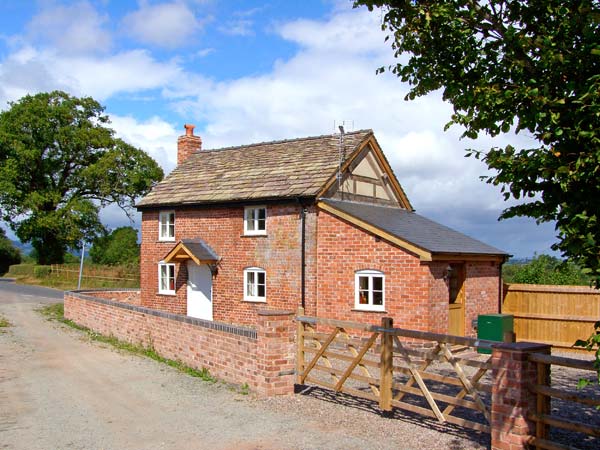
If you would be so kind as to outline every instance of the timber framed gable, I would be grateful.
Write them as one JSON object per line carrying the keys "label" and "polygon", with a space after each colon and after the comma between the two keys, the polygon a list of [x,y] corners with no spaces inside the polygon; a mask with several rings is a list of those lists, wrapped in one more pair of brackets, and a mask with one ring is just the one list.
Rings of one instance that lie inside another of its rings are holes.
{"label": "timber framed gable", "polygon": [[343,200],[356,201],[398,207],[413,211],[412,206],[403,190],[373,134],[369,134],[351,155],[347,157],[341,167],[341,183],[338,182],[338,171],[327,181],[317,197],[332,198]]}

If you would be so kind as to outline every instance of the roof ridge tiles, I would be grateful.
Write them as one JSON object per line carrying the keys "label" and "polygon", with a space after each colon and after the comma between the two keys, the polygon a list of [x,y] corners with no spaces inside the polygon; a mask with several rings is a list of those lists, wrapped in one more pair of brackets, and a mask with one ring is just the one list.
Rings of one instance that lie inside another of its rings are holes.
{"label": "roof ridge tiles", "polygon": [[[223,147],[214,149],[204,149],[194,153],[198,154],[210,152],[218,152],[226,150],[231,150],[248,148],[272,144],[281,144],[302,141],[314,140],[339,137],[339,133],[334,133],[330,134],[326,134],[314,136],[301,137],[289,139],[266,141],[234,146]],[[363,129],[344,133],[345,136],[351,135],[362,134],[360,133],[366,134],[373,133],[373,129]]]}

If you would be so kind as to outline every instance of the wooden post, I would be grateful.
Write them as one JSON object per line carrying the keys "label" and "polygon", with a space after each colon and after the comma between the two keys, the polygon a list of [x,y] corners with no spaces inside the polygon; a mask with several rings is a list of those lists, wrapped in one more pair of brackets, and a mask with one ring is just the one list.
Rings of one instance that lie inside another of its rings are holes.
{"label": "wooden post", "polygon": [[304,308],[299,307],[297,311],[297,315],[296,320],[297,324],[296,343],[296,384],[302,384],[301,378],[304,368],[305,353],[304,352],[304,324],[297,318],[304,315]]}
{"label": "wooden post", "polygon": [[[381,348],[382,346],[380,365],[380,392],[379,407],[384,411],[392,411],[392,393],[393,371],[393,334],[386,332],[381,332]],[[382,328],[391,329],[393,328],[393,319],[389,317],[383,317],[381,324]]]}
{"label": "wooden post", "polygon": [[[536,395],[536,412],[539,417],[546,415],[550,412],[550,404],[551,398],[539,392]],[[550,365],[539,362],[537,364],[537,384],[540,385],[550,387]],[[539,439],[547,439],[548,433],[548,425],[541,421],[536,421],[536,437]]]}

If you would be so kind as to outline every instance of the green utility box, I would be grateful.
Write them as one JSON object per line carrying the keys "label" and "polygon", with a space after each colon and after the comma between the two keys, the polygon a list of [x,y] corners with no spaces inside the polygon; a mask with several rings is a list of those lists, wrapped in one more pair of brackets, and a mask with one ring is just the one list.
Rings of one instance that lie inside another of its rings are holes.
{"label": "green utility box", "polygon": [[[510,341],[514,341],[514,316],[507,314],[487,314],[483,315],[479,315],[477,323],[477,335],[478,339],[502,342]],[[478,353],[490,354],[492,350],[488,349],[478,349]]]}

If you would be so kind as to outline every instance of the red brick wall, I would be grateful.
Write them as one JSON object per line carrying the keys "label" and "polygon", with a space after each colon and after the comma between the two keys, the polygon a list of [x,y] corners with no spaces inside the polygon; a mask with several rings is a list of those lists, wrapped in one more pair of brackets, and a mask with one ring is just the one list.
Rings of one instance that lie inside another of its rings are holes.
{"label": "red brick wall", "polygon": [[[221,258],[217,275],[213,276],[213,314],[214,320],[240,324],[255,324],[257,310],[267,308],[296,310],[301,301],[301,237],[300,206],[296,204],[267,206],[267,236],[243,236],[243,207],[179,209],[175,211],[175,242],[158,242],[158,211],[144,211],[142,218],[141,272],[142,305],[148,307],[180,314],[187,314],[186,291],[187,272],[185,264],[176,264],[176,295],[158,295],[158,262],[181,240],[187,238],[203,238]],[[310,208],[306,217],[306,257],[307,269],[306,292],[307,312],[312,314],[315,310],[316,280],[314,266],[316,259],[316,244],[314,239],[315,221],[314,208]],[[267,271],[267,304],[243,301],[243,270],[248,267],[261,267]]]}
{"label": "red brick wall", "polygon": [[500,313],[499,294],[499,273],[500,267],[498,262],[475,262],[467,263],[466,268],[467,272],[466,289],[466,309],[465,313],[466,319],[465,334],[471,336],[476,336],[476,332],[473,328],[472,323],[481,314]]}
{"label": "red brick wall", "polygon": [[254,321],[256,325],[256,338],[208,328],[174,319],[147,314],[147,309],[138,307],[128,308],[121,307],[109,301],[94,301],[93,297],[103,297],[103,292],[86,291],[79,293],[64,293],[65,317],[106,336],[112,336],[131,343],[152,347],[163,357],[180,361],[187,365],[198,369],[208,368],[211,374],[222,380],[239,384],[248,383],[251,389],[264,396],[294,393],[294,340],[295,326],[290,313],[265,311],[258,312]]}
{"label": "red brick wall", "polygon": [[476,332],[472,323],[480,314],[499,313],[499,264],[494,261],[478,261],[466,262],[458,260],[427,263],[431,269],[430,324],[430,330],[434,332],[448,333],[448,287],[447,282],[444,278],[447,266],[451,263],[464,263],[466,271],[465,288],[465,322],[464,326],[465,336],[476,337]]}
{"label": "red brick wall", "polygon": [[[317,275],[319,288],[318,295],[318,317],[331,318],[379,324],[383,315],[393,317],[395,326],[423,330],[429,330],[429,284],[430,274],[429,267],[421,262],[417,256],[357,228],[321,210],[318,219],[318,271]],[[362,269],[373,269],[385,273],[385,313],[354,311],[355,301],[355,272]]]}
{"label": "red brick wall", "polygon": [[[537,372],[540,368],[537,363],[529,360],[530,354],[534,353],[550,355],[550,345],[522,342],[524,343],[502,344],[493,348],[491,362],[492,393],[491,414],[491,449],[496,450],[525,450],[533,447],[528,443],[531,436],[536,436],[536,423],[530,419],[530,414],[536,412],[537,401],[536,394],[531,390],[530,386],[539,382]],[[546,398],[549,406],[550,398]],[[546,384],[550,383],[548,378]]]}
{"label": "red brick wall", "polygon": [[[418,256],[375,236],[361,230],[352,225],[321,210],[318,218],[317,249],[318,258],[317,265],[318,301],[317,316],[378,324],[383,314],[392,317],[396,327],[443,333],[448,333],[448,287],[444,275],[449,262],[421,262]],[[499,265],[491,261],[466,263],[466,285],[465,335],[474,334],[471,322],[478,314],[498,312],[498,284]],[[355,272],[362,269],[379,270],[385,274],[385,313],[355,311]]]}

